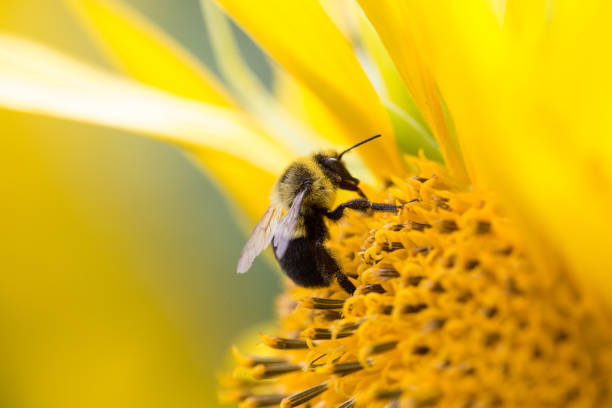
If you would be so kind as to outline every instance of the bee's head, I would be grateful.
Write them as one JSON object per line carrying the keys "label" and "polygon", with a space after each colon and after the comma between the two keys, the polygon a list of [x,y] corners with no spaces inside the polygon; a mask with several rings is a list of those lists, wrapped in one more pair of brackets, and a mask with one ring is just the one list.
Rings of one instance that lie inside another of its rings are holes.
{"label": "bee's head", "polygon": [[360,142],[340,153],[334,151],[322,152],[316,154],[315,157],[316,162],[325,174],[338,188],[356,192],[362,197],[367,198],[358,186],[359,180],[351,175],[342,160],[343,155],[354,148],[381,136],[382,135],[376,135]]}

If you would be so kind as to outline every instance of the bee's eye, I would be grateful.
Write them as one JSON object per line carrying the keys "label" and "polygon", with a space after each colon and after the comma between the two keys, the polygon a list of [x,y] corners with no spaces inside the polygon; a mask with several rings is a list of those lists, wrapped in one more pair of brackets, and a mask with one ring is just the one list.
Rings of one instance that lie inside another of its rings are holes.
{"label": "bee's eye", "polygon": [[326,163],[330,165],[332,165],[337,162],[338,162],[338,159],[333,157],[330,157],[326,159]]}

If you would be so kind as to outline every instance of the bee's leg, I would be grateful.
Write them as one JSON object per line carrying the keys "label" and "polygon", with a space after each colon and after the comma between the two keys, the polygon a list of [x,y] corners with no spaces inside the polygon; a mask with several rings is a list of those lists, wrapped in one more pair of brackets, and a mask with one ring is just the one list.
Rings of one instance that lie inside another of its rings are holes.
{"label": "bee's leg", "polygon": [[[337,208],[330,212],[325,213],[326,217],[332,220],[336,221],[340,219],[343,215],[344,211],[346,208],[363,211],[370,209],[377,211],[393,212],[404,207],[405,204],[399,205],[390,204],[384,203],[372,203],[368,200],[364,199],[356,199],[340,204]],[[408,202],[408,203],[420,200],[419,199],[415,199]]]}
{"label": "bee's leg", "polygon": [[324,245],[318,245],[317,252],[317,258],[320,263],[320,267],[319,273],[323,273],[327,277],[331,278],[335,277],[343,290],[352,295],[356,289],[353,284],[343,272],[335,259]]}
{"label": "bee's leg", "polygon": [[348,278],[341,270],[337,270],[336,277],[339,284],[342,288],[344,290],[351,295],[355,292],[356,288],[354,285]]}
{"label": "bee's leg", "polygon": [[340,204],[337,208],[330,212],[325,213],[326,217],[334,221],[339,220],[343,215],[345,209],[348,208],[363,211],[370,209],[372,204],[369,200],[365,199],[356,199]]}

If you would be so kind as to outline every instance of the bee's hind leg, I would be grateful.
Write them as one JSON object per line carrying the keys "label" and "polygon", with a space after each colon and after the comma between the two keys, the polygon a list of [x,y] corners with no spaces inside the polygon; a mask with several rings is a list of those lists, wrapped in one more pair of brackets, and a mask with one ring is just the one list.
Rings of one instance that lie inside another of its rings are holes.
{"label": "bee's hind leg", "polygon": [[325,246],[319,244],[317,258],[320,262],[319,273],[324,274],[326,278],[330,280],[334,277],[337,279],[339,285],[348,293],[352,295],[356,289],[354,285],[342,271],[336,260]]}

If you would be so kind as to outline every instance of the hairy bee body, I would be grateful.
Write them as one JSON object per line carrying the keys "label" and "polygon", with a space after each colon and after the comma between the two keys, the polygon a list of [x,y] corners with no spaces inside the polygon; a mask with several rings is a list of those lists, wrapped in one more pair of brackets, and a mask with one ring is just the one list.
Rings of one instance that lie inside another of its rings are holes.
{"label": "hairy bee body", "polygon": [[304,196],[296,224],[284,255],[280,257],[274,247],[275,256],[283,271],[298,285],[308,287],[328,286],[341,270],[337,262],[328,249],[324,246],[324,242],[329,239],[329,232],[324,220],[325,214],[331,210],[336,198],[337,187],[324,173],[318,164],[317,157],[323,154],[319,152],[309,157],[295,160],[283,173],[274,187],[272,201],[282,206],[284,210],[289,210],[296,196],[304,185],[310,185],[309,192]]}
{"label": "hairy bee body", "polygon": [[[275,256],[285,274],[298,285],[306,287],[328,287],[335,278],[346,292],[352,294],[356,288],[344,273],[335,258],[324,244],[329,238],[329,232],[325,220],[336,221],[341,218],[345,209],[384,211],[395,211],[402,207],[392,204],[370,203],[358,186],[359,180],[350,175],[341,159],[343,154],[360,145],[381,136],[377,135],[359,143],[339,154],[334,151],[322,151],[296,160],[287,167],[274,186],[271,197],[271,204],[255,228],[241,254],[236,271],[243,273],[249,269],[255,257],[272,242]],[[363,198],[343,203],[332,210],[338,188],[356,192]]]}

